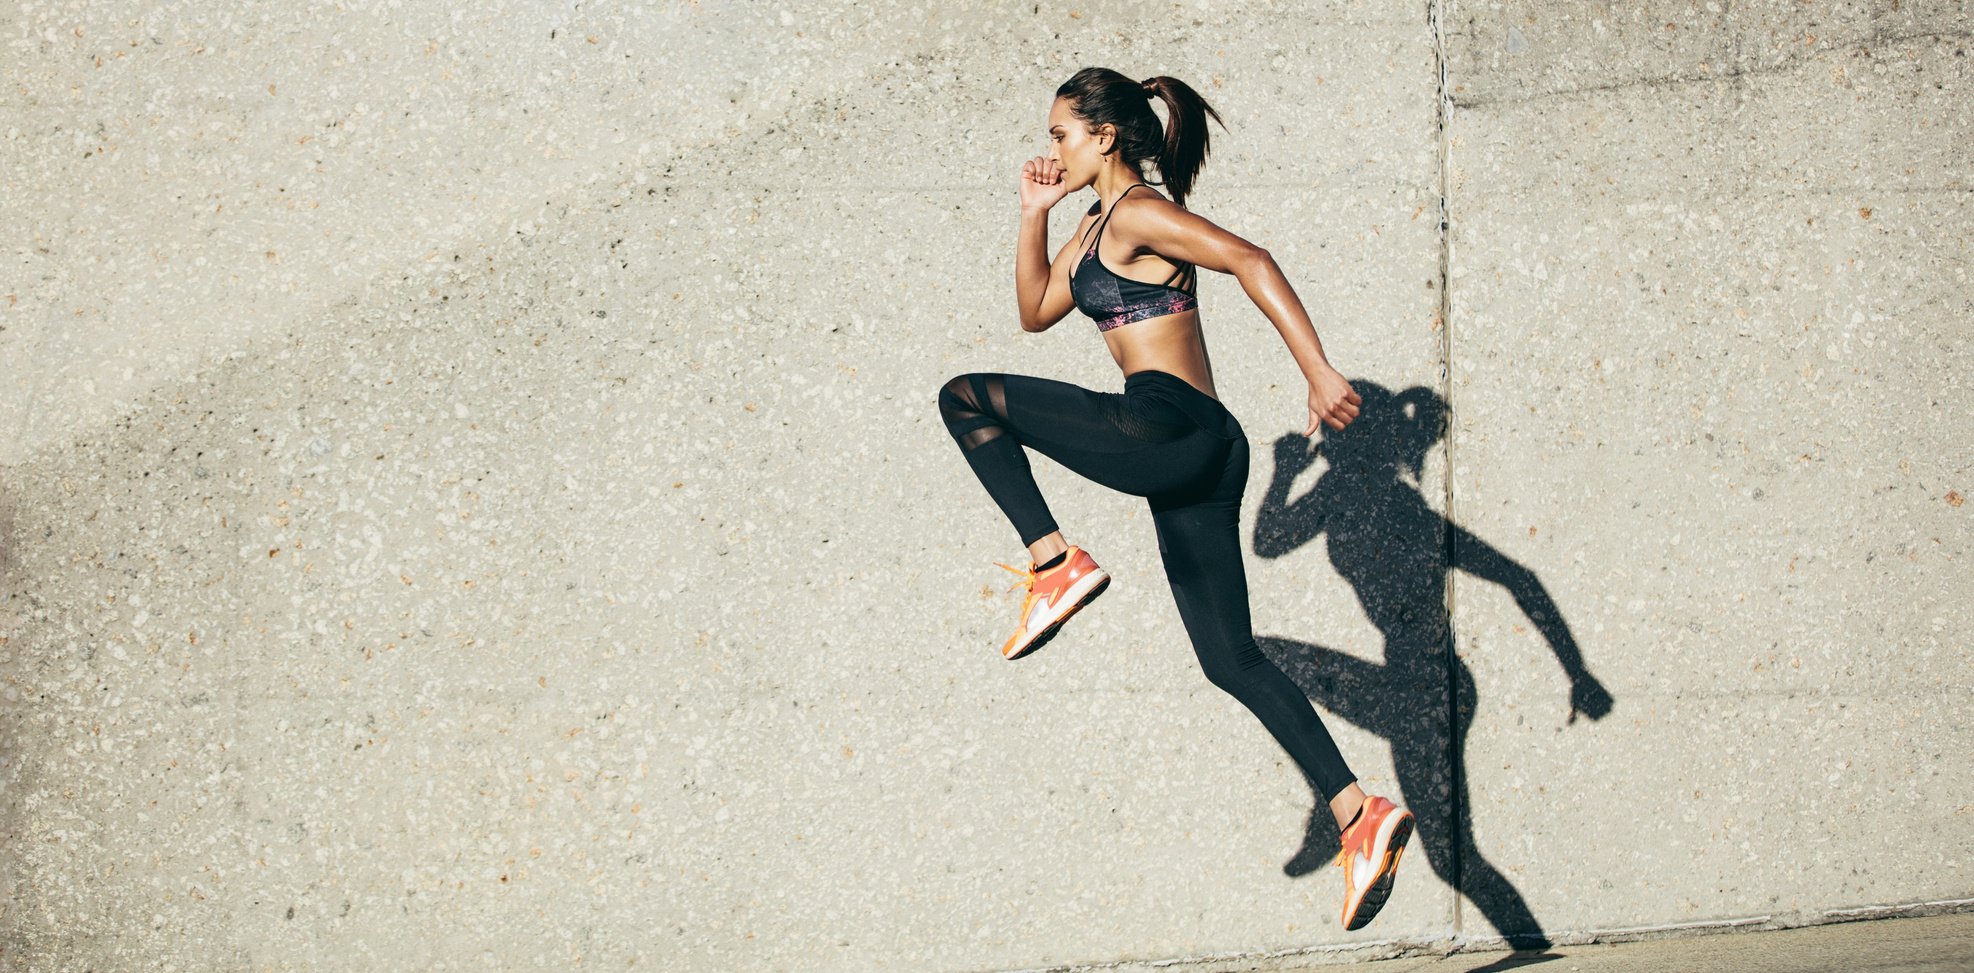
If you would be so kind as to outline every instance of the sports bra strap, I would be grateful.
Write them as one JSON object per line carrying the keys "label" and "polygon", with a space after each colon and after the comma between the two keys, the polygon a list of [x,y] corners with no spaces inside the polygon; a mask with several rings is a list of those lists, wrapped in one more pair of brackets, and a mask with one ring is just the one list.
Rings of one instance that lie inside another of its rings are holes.
{"label": "sports bra strap", "polygon": [[1178,262],[1173,274],[1158,286],[1173,287],[1175,281],[1186,280],[1178,285],[1176,289],[1190,290],[1191,279],[1187,279],[1192,268],[1191,264],[1183,262]]}
{"label": "sports bra strap", "polygon": [[1094,246],[1096,241],[1100,241],[1103,230],[1114,213],[1115,207],[1130,191],[1146,183],[1135,183],[1125,189],[1114,201],[1110,210],[1105,212],[1096,229],[1092,246]]}

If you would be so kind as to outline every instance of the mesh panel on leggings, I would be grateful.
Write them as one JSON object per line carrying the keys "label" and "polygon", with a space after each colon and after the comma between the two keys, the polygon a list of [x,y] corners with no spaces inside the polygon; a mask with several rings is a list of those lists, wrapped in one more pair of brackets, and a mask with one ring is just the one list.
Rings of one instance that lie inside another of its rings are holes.
{"label": "mesh panel on leggings", "polygon": [[[955,378],[944,386],[939,397],[942,416],[957,442],[965,449],[971,450],[1002,435],[1005,431],[1002,424],[1006,418],[1004,397],[999,379],[984,381],[980,375],[963,375]],[[981,407],[984,400],[998,407],[991,415]],[[991,385],[988,389],[981,389],[982,384]]]}
{"label": "mesh panel on leggings", "polygon": [[1149,414],[1133,410],[1127,403],[1127,397],[1123,395],[1102,395],[1097,398],[1096,406],[1101,418],[1129,437],[1140,442],[1161,443],[1178,440],[1197,430],[1197,426],[1188,418],[1169,406],[1154,406]]}

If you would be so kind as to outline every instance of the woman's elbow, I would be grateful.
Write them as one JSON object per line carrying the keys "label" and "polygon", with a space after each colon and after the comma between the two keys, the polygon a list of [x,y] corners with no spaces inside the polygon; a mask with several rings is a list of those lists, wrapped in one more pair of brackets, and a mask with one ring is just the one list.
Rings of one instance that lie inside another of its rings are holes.
{"label": "woman's elbow", "polygon": [[1022,330],[1027,333],[1039,333],[1047,330],[1060,320],[1061,314],[1051,317],[1038,308],[1032,311],[1025,309],[1020,312],[1019,321]]}
{"label": "woman's elbow", "polygon": [[1264,275],[1272,269],[1277,269],[1271,254],[1266,249],[1259,246],[1250,245],[1229,261],[1233,268],[1236,276],[1244,278],[1250,274]]}

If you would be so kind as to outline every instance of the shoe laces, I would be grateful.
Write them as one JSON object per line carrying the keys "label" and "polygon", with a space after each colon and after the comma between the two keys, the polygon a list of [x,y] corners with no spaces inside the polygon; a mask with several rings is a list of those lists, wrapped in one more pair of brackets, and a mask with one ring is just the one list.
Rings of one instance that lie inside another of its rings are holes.
{"label": "shoe laces", "polygon": [[1015,588],[1026,586],[1031,592],[1039,576],[1032,568],[1022,569],[1015,568],[1002,562],[994,562],[999,566],[1022,576],[1006,590],[1011,591]]}

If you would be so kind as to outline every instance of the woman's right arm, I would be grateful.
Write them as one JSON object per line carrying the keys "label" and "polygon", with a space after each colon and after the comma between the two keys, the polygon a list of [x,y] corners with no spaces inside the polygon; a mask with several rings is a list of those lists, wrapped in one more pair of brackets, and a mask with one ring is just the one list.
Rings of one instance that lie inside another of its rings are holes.
{"label": "woman's right arm", "polygon": [[1062,319],[1074,307],[1067,278],[1068,261],[1060,259],[1072,244],[1067,241],[1052,261],[1047,254],[1048,219],[1050,208],[1064,196],[1060,172],[1045,158],[1039,157],[1024,164],[1020,177],[1021,214],[1016,259],[1016,292],[1022,330],[1033,333],[1044,331]]}

